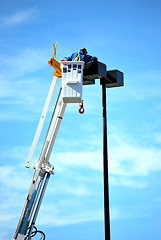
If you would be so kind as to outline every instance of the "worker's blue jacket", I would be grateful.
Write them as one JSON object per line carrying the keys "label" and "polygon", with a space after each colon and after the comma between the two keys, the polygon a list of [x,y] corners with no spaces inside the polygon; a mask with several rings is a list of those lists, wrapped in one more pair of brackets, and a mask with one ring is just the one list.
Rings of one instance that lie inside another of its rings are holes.
{"label": "worker's blue jacket", "polygon": [[97,57],[94,57],[86,54],[82,51],[77,52],[79,53],[74,53],[70,56],[65,59],[68,61],[84,61],[85,63],[90,62],[97,61]]}

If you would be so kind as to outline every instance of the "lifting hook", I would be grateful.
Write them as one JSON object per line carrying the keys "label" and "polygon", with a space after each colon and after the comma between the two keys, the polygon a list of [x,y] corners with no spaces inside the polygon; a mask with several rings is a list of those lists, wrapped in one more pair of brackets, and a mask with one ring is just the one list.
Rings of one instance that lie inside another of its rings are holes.
{"label": "lifting hook", "polygon": [[78,110],[80,114],[83,114],[84,113],[83,100],[82,100],[80,104],[80,106],[79,110]]}

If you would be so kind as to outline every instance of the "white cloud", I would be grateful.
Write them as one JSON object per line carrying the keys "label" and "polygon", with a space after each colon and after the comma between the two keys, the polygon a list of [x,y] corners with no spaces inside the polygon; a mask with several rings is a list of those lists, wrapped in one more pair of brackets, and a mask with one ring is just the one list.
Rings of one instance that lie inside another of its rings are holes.
{"label": "white cloud", "polygon": [[146,182],[148,181],[143,178],[139,177],[138,179],[138,177],[126,176],[118,176],[110,174],[109,177],[109,185],[112,186],[118,186],[138,188],[143,188],[147,187],[148,183]]}
{"label": "white cloud", "polygon": [[[9,56],[1,57],[1,64],[0,87],[0,104],[6,105],[10,106],[1,111],[0,116],[0,120],[22,120],[27,121],[32,119],[31,112],[36,112],[34,113],[40,112],[41,113],[44,103],[46,97],[53,77],[51,71],[51,79],[49,79],[47,83],[44,79],[34,77],[29,75],[38,70],[40,71],[46,65],[47,69],[48,67],[47,61],[48,57],[46,52],[38,49],[27,49],[22,52],[17,53],[13,56]],[[24,111],[24,109],[30,111],[30,114],[28,111]],[[14,108],[15,105],[17,108]],[[18,108],[20,107],[23,109]],[[10,71],[7,70],[10,69]]]}
{"label": "white cloud", "polygon": [[[115,175],[137,177],[148,176],[151,172],[156,171],[161,171],[161,165],[160,161],[161,151],[160,149],[153,147],[149,148],[138,146],[132,143],[126,143],[120,139],[119,143],[116,141],[114,145],[110,144],[109,150],[109,173]],[[103,170],[102,161],[103,163],[102,154],[102,149],[96,150],[96,152],[93,148],[93,151],[79,152],[73,152],[57,153],[52,156],[51,159],[54,159],[55,164],[56,164],[58,169],[63,168],[67,165],[71,167],[84,168],[101,171]]]}
{"label": "white cloud", "polygon": [[[102,203],[103,192],[102,176],[103,172],[102,165],[102,149],[97,149],[97,151],[93,150],[90,152],[58,152],[52,154],[51,159],[54,159],[55,174],[52,178],[47,190],[38,220],[38,224],[48,224],[52,226],[56,225],[60,226],[70,224],[88,221],[103,220],[103,208]],[[113,133],[109,148],[109,183],[111,187],[115,186],[139,188],[144,188],[148,186],[148,178],[152,172],[161,171],[161,166],[160,161],[161,151],[155,147],[147,148],[139,146],[130,139],[127,143],[115,133]],[[1,199],[2,202],[0,211],[5,214],[5,222],[11,222],[15,224],[19,217],[18,213],[23,205],[30,183],[33,170],[23,168],[28,149],[19,147],[8,151],[1,151],[1,158],[13,159],[13,164],[10,160],[10,165],[6,166],[1,166],[0,170],[1,172],[0,180],[1,192],[5,189],[5,193]],[[135,217],[127,213],[121,214],[120,209],[118,212],[117,208],[112,208],[111,213],[111,219],[118,219],[131,217]],[[10,196],[15,200],[11,201]],[[97,205],[97,210],[93,207]],[[18,159],[20,155],[22,159]],[[19,161],[15,162],[17,158]]]}
{"label": "white cloud", "polygon": [[[143,72],[134,73],[132,77],[129,75],[125,73],[125,77],[124,75],[125,81],[125,86],[120,88],[113,88],[108,90],[108,92],[109,100],[113,102],[128,102],[126,101],[134,102],[134,101],[138,102],[148,100],[153,100],[161,97],[160,90],[161,84],[160,86],[161,80],[161,71],[159,70],[155,70],[151,69]],[[130,85],[129,83],[130,80]]]}
{"label": "white cloud", "polygon": [[76,167],[83,169],[81,168],[86,168],[96,170],[102,170],[102,163],[101,165],[102,159],[102,151],[100,150],[96,150],[98,151],[86,152],[75,152],[71,153],[71,152],[58,153],[54,154],[52,158],[54,159],[54,161],[58,168],[63,168],[67,165],[71,167],[71,166],[75,168]]}
{"label": "white cloud", "polygon": [[[4,74],[3,74],[1,78],[4,77],[8,76],[7,80],[8,79],[11,79],[16,78],[20,76],[24,76],[24,75],[32,73],[38,70],[43,68],[46,64],[47,67],[48,65],[47,61],[49,57],[47,54],[46,50],[29,48],[28,48],[21,50],[20,48],[19,52],[14,52],[16,53],[4,56],[1,56],[1,60],[0,58],[1,63],[1,67],[3,66],[1,73],[2,72],[6,73]],[[10,69],[10,71],[7,70]],[[12,76],[11,74],[12,72]]]}
{"label": "white cloud", "polygon": [[1,19],[1,23],[0,26],[11,26],[24,23],[26,22],[29,23],[33,21],[36,17],[38,12],[35,8],[30,8],[32,9],[23,10],[18,12],[12,13],[14,14],[9,15],[3,19]]}
{"label": "white cloud", "polygon": [[29,148],[25,146],[17,146],[15,147],[5,149],[4,147],[4,149],[0,149],[0,154],[1,159],[12,159],[14,160],[12,166],[14,166],[14,167],[18,165],[19,167],[19,164],[23,164],[23,163],[26,159],[27,155],[29,151]]}
{"label": "white cloud", "polygon": [[0,181],[1,185],[5,188],[8,188],[16,191],[19,190],[26,190],[28,189],[29,179],[29,175],[27,171],[28,170],[24,171],[25,170],[21,169],[22,165],[21,167],[15,166],[17,167],[5,166],[1,166],[0,168],[1,172]]}
{"label": "white cloud", "polygon": [[131,90],[130,93],[131,96],[138,101],[142,101],[142,100],[155,98],[160,97],[160,92],[158,88],[153,88],[153,85],[152,88],[149,88],[145,87],[145,88],[140,90],[140,89]]}
{"label": "white cloud", "polygon": [[[112,133],[114,134],[109,135],[109,140],[108,154],[109,172],[111,180],[111,184],[116,185],[130,186],[137,187],[145,187],[147,183],[142,178],[147,178],[152,172],[156,172],[161,171],[161,165],[160,161],[161,151],[158,147],[143,147],[134,143],[130,137],[128,142],[123,138],[119,137],[117,133]],[[57,174],[62,174],[66,171],[65,175],[68,176],[69,183],[71,180],[70,176],[75,172],[80,173],[79,180],[83,171],[97,172],[102,174],[103,170],[103,156],[101,147],[95,143],[95,138],[89,139],[86,141],[85,139],[86,149],[90,149],[90,145],[94,146],[93,145],[93,140],[96,148],[92,148],[91,151],[83,151],[83,148],[77,151],[53,152],[51,156],[51,161],[54,166],[56,170]],[[17,169],[23,168],[25,164],[27,156],[29,151],[29,147],[18,147],[8,150],[8,149],[1,151],[1,159],[13,159],[14,164],[19,165]],[[5,179],[5,175],[9,175],[8,182],[14,183],[11,179],[13,179],[18,176],[16,182],[20,181],[20,175],[16,174],[16,169],[13,170],[14,165],[12,166],[4,167],[2,172],[1,179]],[[75,192],[70,185],[63,184],[57,188],[59,189],[63,187],[65,192]],[[77,184],[76,194],[88,194],[86,187],[82,188]],[[33,160],[33,165],[36,160],[37,155]],[[61,140],[58,144],[62,144]],[[87,181],[91,181],[89,177]],[[14,162],[17,160],[18,158],[18,162]]]}
{"label": "white cloud", "polygon": [[161,155],[161,150],[153,147],[149,148],[142,147],[122,142],[122,144],[118,146],[113,146],[109,152],[109,157],[110,173],[118,175],[131,176],[144,176],[148,176],[151,172],[156,171],[160,171],[161,169],[160,157]]}
{"label": "white cloud", "polygon": [[[15,119],[27,120],[31,118],[28,114],[30,114],[28,112],[24,111],[22,112],[23,109],[30,110],[30,112],[34,110],[34,112],[41,111],[40,106],[39,108],[37,107],[42,105],[40,105],[42,100],[40,97],[41,93],[42,93],[43,89],[47,91],[46,87],[42,82],[42,88],[39,87],[39,80],[35,78],[36,79],[23,79],[20,81],[13,79],[9,80],[6,78],[0,82],[0,104],[6,105],[10,106],[2,111],[1,111],[0,115],[0,119],[8,120]],[[20,108],[15,108],[15,106],[19,107]],[[21,110],[20,107],[24,107]]]}
{"label": "white cloud", "polygon": [[[68,181],[68,183],[64,181],[60,182],[60,180],[56,185],[54,189],[56,188],[56,193],[62,193],[62,189],[63,190],[63,194],[65,193],[70,195],[79,196],[85,196],[89,195],[89,190],[85,184],[80,181],[80,183],[74,183],[72,186]],[[52,190],[50,187],[50,194]]]}
{"label": "white cloud", "polygon": [[58,226],[72,224],[81,223],[79,222],[94,221],[103,220],[103,208],[101,209],[94,209],[79,198],[69,198],[71,199],[67,199],[61,200],[57,203],[53,205],[53,203],[51,203],[47,205],[43,204],[40,215],[38,220],[38,224],[44,225],[55,226],[53,225]]}

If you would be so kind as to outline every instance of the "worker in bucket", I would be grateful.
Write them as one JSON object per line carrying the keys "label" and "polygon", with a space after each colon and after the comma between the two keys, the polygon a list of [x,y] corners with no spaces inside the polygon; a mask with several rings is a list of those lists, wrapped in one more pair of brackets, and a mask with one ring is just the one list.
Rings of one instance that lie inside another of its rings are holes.
{"label": "worker in bucket", "polygon": [[75,53],[74,52],[71,56],[67,57],[66,56],[66,61],[84,61],[86,65],[87,62],[91,62],[99,60],[96,58],[98,57],[91,56],[86,54],[88,53],[86,49],[87,48],[81,48],[79,52]]}

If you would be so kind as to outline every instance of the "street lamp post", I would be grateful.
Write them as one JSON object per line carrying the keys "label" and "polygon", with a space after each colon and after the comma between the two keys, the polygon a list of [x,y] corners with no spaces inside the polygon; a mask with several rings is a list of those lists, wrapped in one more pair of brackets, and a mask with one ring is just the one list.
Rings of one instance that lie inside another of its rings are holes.
{"label": "street lamp post", "polygon": [[105,236],[105,240],[110,240],[110,215],[109,194],[109,190],[108,169],[108,158],[107,137],[107,124],[106,103],[106,88],[118,87],[124,85],[124,80],[123,73],[118,70],[114,70],[106,71],[106,65],[100,62],[91,62],[86,64],[86,66],[84,70],[83,83],[85,85],[95,84],[95,79],[100,79],[100,83],[102,86],[102,97],[103,117],[103,162],[104,182],[104,206]]}
{"label": "street lamp post", "polygon": [[105,80],[102,79],[101,83],[102,85],[102,98],[103,116],[103,162],[104,180],[104,209],[105,227],[105,240],[110,240],[110,215],[109,198],[109,187],[108,182],[109,184],[108,177],[108,156],[107,139],[107,124],[106,107],[106,89]]}

